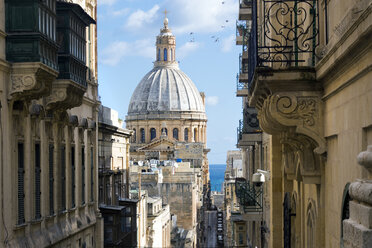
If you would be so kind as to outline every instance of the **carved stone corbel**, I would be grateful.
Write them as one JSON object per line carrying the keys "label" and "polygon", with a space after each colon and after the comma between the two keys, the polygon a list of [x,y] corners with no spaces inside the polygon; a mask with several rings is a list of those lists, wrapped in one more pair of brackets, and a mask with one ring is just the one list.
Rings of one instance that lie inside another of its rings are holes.
{"label": "carved stone corbel", "polygon": [[307,136],[314,140],[317,144],[314,150],[316,153],[321,154],[326,151],[326,143],[323,134],[323,121],[322,104],[319,93],[314,92],[279,92],[269,96],[269,97],[264,100],[262,108],[259,111],[259,119],[264,131],[270,133],[275,133],[286,132],[292,129],[293,132]]}
{"label": "carved stone corbel", "polygon": [[17,100],[20,99],[37,99],[50,93],[52,83],[58,75],[58,72],[39,62],[35,62],[31,63],[13,63],[11,70],[10,82],[9,95],[9,99]]}
{"label": "carved stone corbel", "polygon": [[52,90],[50,95],[46,99],[46,105],[47,109],[59,109],[64,110],[79,106],[82,104],[83,96],[86,90],[86,88],[70,80],[55,80],[52,85]]}

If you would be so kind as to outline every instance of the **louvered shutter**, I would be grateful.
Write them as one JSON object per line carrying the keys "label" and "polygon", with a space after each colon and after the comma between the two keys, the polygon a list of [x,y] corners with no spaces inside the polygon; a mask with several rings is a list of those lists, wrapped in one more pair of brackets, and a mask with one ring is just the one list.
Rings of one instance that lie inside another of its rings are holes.
{"label": "louvered shutter", "polygon": [[75,206],[75,192],[76,188],[75,183],[75,148],[73,147],[71,147],[71,179],[72,183],[71,192],[71,200],[72,204],[71,207],[74,208]]}
{"label": "louvered shutter", "polygon": [[50,215],[53,215],[54,213],[54,166],[54,147],[51,143],[49,146],[49,209]]}
{"label": "louvered shutter", "polygon": [[65,152],[65,146],[62,146],[61,149],[61,209],[63,212],[66,208],[66,169]]}
{"label": "louvered shutter", "polygon": [[40,162],[40,144],[35,144],[35,188],[35,219],[40,219],[41,217],[41,196],[40,175],[41,171]]}
{"label": "louvered shutter", "polygon": [[93,154],[94,156],[93,152],[93,150],[94,152],[93,147],[91,147],[91,162],[90,160],[91,164],[91,200],[93,203],[94,199],[94,160],[92,159],[94,158]]}
{"label": "louvered shutter", "polygon": [[24,207],[24,200],[25,196],[24,191],[24,172],[25,174],[24,167],[24,147],[23,143],[18,143],[18,224],[22,224],[25,222]]}
{"label": "louvered shutter", "polygon": [[82,147],[81,155],[81,159],[82,163],[81,164],[81,173],[82,173],[81,178],[82,182],[81,180],[82,190],[81,188],[82,205],[86,204],[85,203],[85,160],[84,151],[84,147]]}

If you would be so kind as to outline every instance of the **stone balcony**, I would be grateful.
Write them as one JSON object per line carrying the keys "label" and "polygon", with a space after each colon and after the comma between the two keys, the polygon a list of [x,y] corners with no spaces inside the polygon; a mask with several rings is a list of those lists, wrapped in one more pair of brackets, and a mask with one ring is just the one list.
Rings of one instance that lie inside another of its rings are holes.
{"label": "stone balcony", "polygon": [[30,100],[39,98],[50,94],[52,86],[52,82],[54,81],[58,74],[58,72],[50,67],[40,62],[20,62],[18,63],[13,63],[11,67],[11,72],[9,92],[9,99],[15,100],[22,99],[26,99]]}
{"label": "stone balcony", "polygon": [[59,79],[52,82],[52,87],[51,94],[46,97],[46,106],[48,110],[55,109],[68,109],[82,105],[83,96],[86,90],[86,87],[72,80],[66,79]]}

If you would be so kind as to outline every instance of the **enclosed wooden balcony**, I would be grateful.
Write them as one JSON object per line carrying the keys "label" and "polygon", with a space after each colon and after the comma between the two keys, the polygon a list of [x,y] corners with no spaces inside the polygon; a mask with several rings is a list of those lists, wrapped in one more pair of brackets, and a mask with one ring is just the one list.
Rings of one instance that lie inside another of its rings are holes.
{"label": "enclosed wooden balcony", "polygon": [[52,81],[56,78],[58,69],[57,56],[58,46],[56,40],[56,0],[45,1],[33,0],[5,0],[6,9],[5,9],[6,49],[6,60],[12,63],[9,98],[26,99],[36,99],[49,94]]}

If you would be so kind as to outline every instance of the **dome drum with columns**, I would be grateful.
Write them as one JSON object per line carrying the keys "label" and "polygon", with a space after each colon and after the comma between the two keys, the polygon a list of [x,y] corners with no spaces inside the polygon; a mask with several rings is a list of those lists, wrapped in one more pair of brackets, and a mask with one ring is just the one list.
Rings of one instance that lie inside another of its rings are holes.
{"label": "dome drum with columns", "polygon": [[166,139],[172,142],[195,142],[206,143],[207,118],[205,112],[205,101],[204,93],[200,93],[192,81],[185,73],[180,70],[176,58],[176,45],[175,38],[168,26],[168,19],[164,18],[164,25],[156,39],[156,59],[153,69],[145,75],[136,88],[131,98],[126,118],[127,128],[134,130],[134,135],[132,139],[132,149],[136,150],[145,145],[160,139]]}

